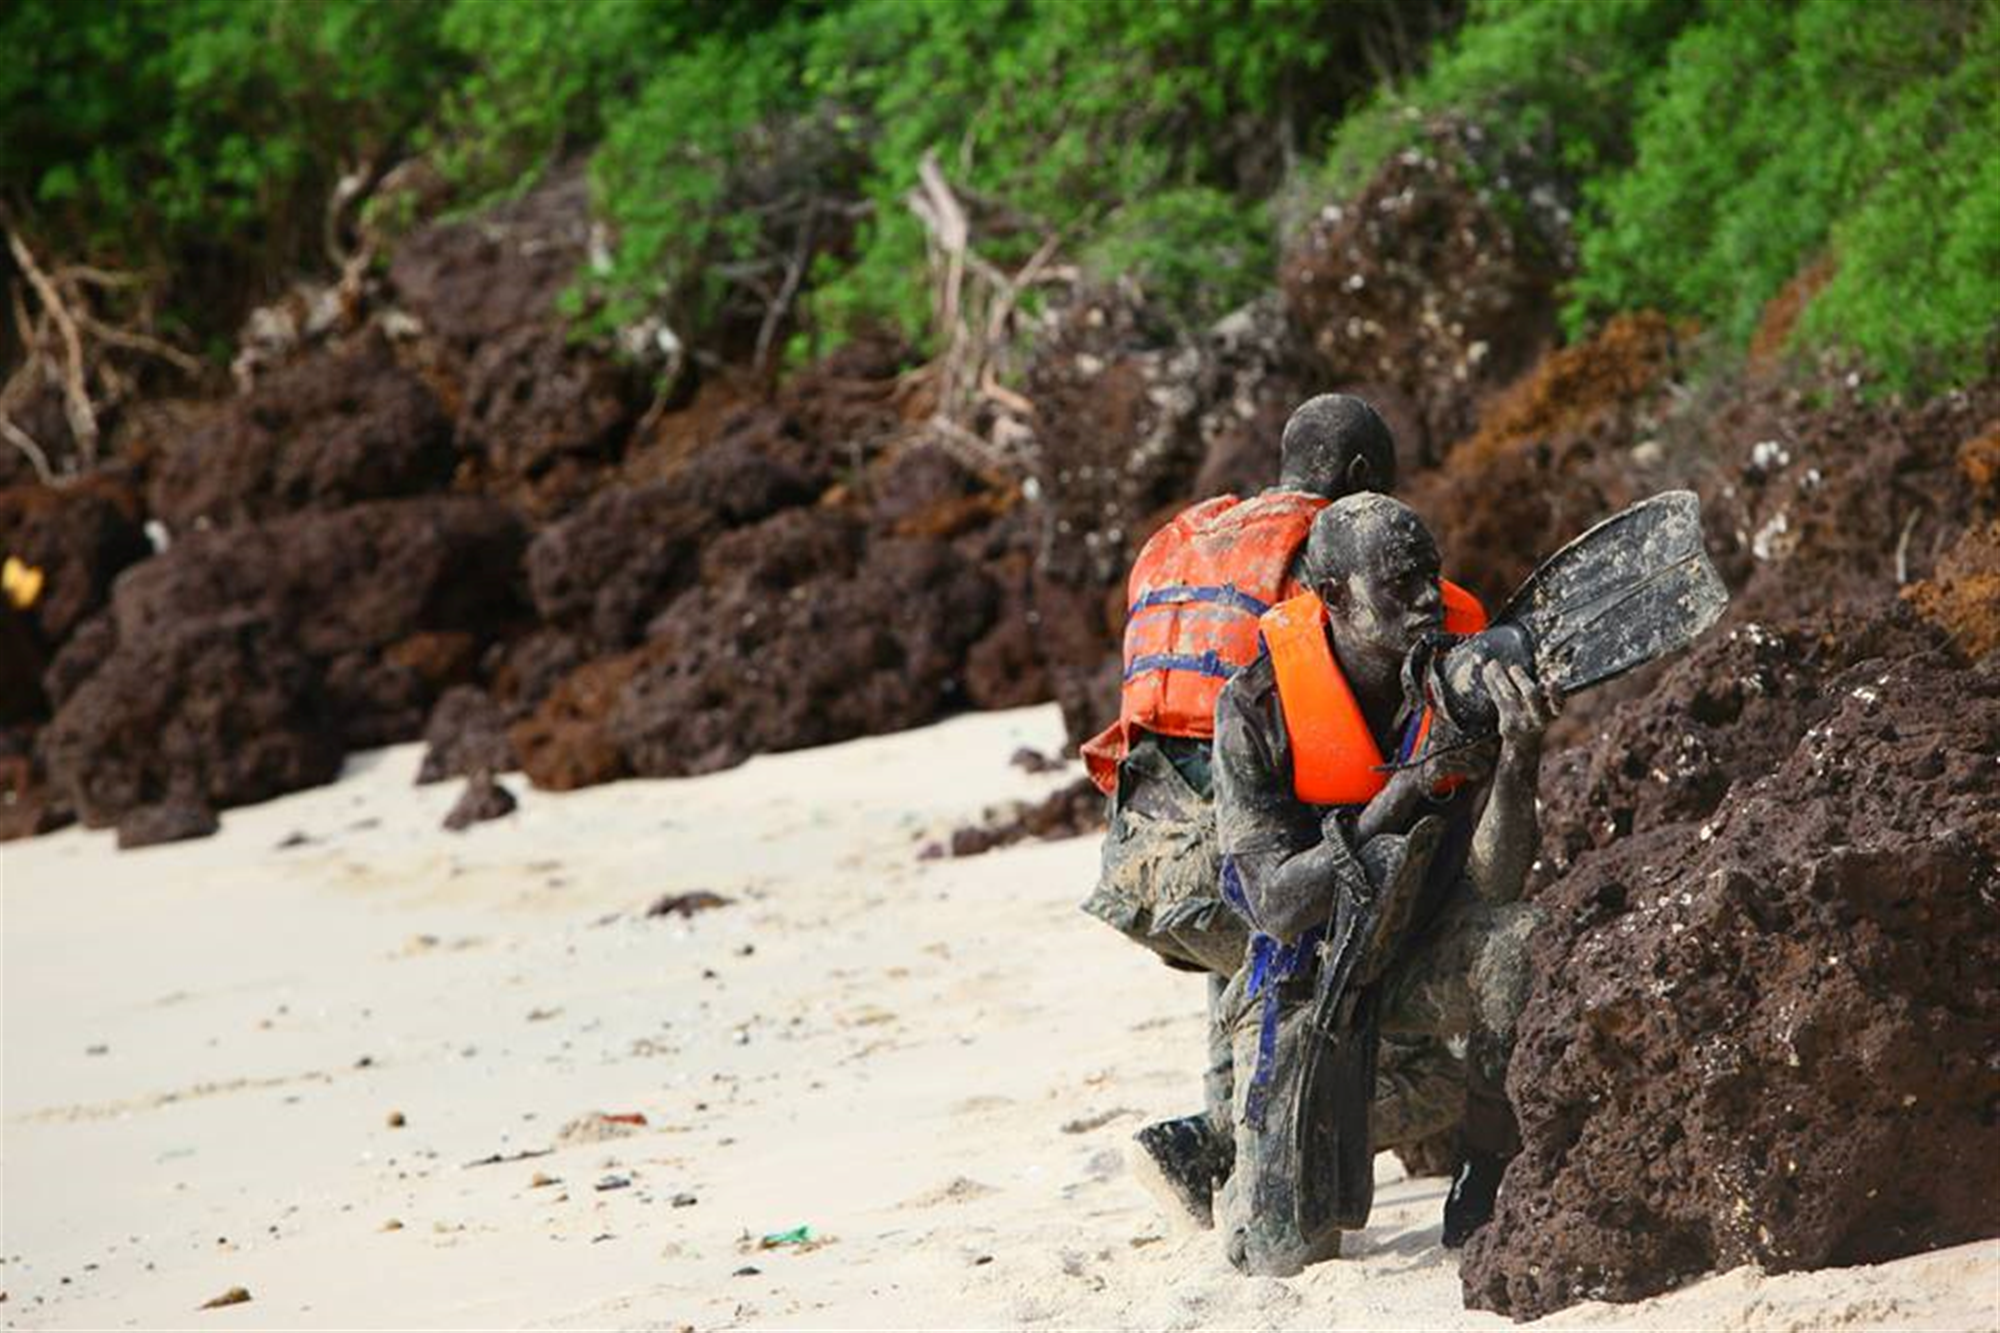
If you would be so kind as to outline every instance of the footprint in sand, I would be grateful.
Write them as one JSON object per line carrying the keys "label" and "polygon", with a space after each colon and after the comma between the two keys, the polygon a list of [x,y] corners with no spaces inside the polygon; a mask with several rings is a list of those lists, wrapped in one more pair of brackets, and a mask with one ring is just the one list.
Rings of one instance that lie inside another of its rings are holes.
{"label": "footprint in sand", "polygon": [[949,1110],[955,1115],[979,1115],[1008,1109],[1015,1105],[1014,1099],[996,1094],[981,1094],[955,1102]]}
{"label": "footprint in sand", "polygon": [[999,1192],[996,1188],[960,1175],[944,1184],[918,1194],[900,1204],[899,1208],[917,1208],[963,1203]]}

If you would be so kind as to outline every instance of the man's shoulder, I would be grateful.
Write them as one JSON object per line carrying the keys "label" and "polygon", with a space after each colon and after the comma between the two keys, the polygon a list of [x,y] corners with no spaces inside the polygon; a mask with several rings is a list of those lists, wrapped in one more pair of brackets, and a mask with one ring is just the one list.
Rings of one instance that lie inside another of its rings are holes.
{"label": "man's shoulder", "polygon": [[1278,674],[1270,662],[1270,652],[1258,652],[1222,686],[1222,692],[1240,703],[1251,703],[1260,699],[1269,699],[1278,693]]}
{"label": "man's shoulder", "polygon": [[1222,689],[1218,707],[1224,699],[1231,701],[1233,707],[1255,714],[1265,711],[1276,694],[1276,677],[1270,654],[1260,651],[1250,662],[1233,673]]}

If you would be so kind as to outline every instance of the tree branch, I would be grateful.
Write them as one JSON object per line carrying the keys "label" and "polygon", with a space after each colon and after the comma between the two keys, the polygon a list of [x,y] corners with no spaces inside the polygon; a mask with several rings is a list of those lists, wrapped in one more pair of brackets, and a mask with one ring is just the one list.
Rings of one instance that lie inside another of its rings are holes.
{"label": "tree branch", "polygon": [[6,227],[10,250],[41,302],[45,311],[54,322],[64,345],[66,364],[64,368],[65,409],[71,431],[86,464],[95,463],[99,433],[96,417],[85,386],[82,341],[78,326],[54,285],[37,264],[32,253],[11,224]]}

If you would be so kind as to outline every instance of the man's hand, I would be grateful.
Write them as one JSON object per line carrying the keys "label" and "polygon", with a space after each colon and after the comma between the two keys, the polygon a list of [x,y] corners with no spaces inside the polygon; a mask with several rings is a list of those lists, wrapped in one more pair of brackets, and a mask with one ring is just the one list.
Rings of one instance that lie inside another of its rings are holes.
{"label": "man's hand", "polygon": [[1541,684],[1525,667],[1493,661],[1485,664],[1481,679],[1496,708],[1499,736],[1506,749],[1538,753],[1545,732],[1562,709],[1563,697],[1558,686]]}
{"label": "man's hand", "polygon": [[1465,737],[1444,734],[1445,728],[1434,728],[1416,767],[1403,770],[1421,794],[1433,792],[1442,784],[1454,780],[1470,783],[1482,781],[1490,772],[1496,760],[1499,746],[1492,738],[1469,742]]}

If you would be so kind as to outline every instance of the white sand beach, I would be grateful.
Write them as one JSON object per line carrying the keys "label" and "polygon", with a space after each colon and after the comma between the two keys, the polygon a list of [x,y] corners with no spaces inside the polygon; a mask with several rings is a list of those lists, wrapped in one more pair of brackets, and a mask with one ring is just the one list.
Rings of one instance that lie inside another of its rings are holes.
{"label": "white sand beach", "polygon": [[[1288,1282],[1239,1278],[1210,1234],[1174,1230],[1127,1173],[1126,1141],[1145,1120],[1198,1106],[1201,990],[1075,910],[1096,867],[1095,839],[1026,845],[964,860],[918,860],[919,847],[996,802],[1041,795],[1076,773],[1030,777],[1006,762],[1019,745],[1054,750],[1062,736],[1054,708],[963,717],[925,730],[769,758],[699,780],[635,781],[558,797],[507,777],[520,812],[456,835],[438,828],[460,784],[416,788],[417,746],[362,756],[336,785],[228,814],[217,838],[120,855],[108,833],[72,831],[0,849],[5,970],[0,1319],[17,1328],[808,1328],[1075,1327],[1432,1329],[1509,1327],[1461,1308],[1455,1258],[1437,1244],[1442,1180],[1410,1180],[1384,1155],[1375,1218],[1342,1259]],[[1548,1325],[1658,1329],[1992,1329],[2000,1325],[2000,1240],[1874,1267],[1772,1278],[1741,1269],[1636,1307],[1578,1306]],[[660,895],[703,890],[732,901],[690,917],[644,915]],[[643,1125],[583,1121],[590,1113],[644,1117]],[[235,1286],[248,1302],[199,1308]],[[805,1226],[803,1242],[759,1243]]]}

